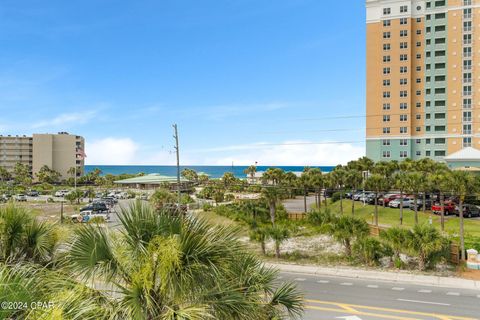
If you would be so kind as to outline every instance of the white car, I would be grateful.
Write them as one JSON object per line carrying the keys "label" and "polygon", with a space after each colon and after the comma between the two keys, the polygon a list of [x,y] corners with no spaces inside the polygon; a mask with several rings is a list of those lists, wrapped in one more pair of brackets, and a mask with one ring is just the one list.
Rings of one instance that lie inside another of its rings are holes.
{"label": "white car", "polygon": [[88,211],[83,211],[78,214],[75,214],[71,216],[71,220],[75,223],[85,223],[89,221],[91,219],[96,217],[100,217],[104,219],[107,223],[110,219],[110,217],[109,213],[93,212],[95,211],[86,210]]}
{"label": "white car", "polygon": [[[414,199],[412,198],[403,198],[403,208],[410,208],[410,206],[414,204]],[[399,198],[397,199],[395,199],[389,202],[389,207],[394,208],[400,208],[401,199]]]}
{"label": "white car", "polygon": [[70,191],[66,190],[59,190],[55,192],[54,196],[57,197],[63,197],[70,193]]}

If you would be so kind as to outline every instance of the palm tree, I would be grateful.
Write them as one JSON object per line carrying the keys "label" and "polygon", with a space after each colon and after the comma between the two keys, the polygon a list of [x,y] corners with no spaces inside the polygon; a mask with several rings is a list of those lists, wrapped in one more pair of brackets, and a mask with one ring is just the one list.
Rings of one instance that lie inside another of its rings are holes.
{"label": "palm tree", "polygon": [[408,192],[412,193],[414,197],[413,204],[414,202],[415,224],[417,225],[419,221],[418,220],[418,205],[417,207],[418,194],[423,188],[423,186],[426,182],[424,177],[421,173],[414,171],[415,172],[411,172],[407,173],[406,177],[407,183],[407,188]]}
{"label": "palm tree", "polygon": [[441,227],[442,233],[445,229],[445,194],[450,188],[450,171],[446,170],[435,169],[433,174],[428,176],[428,184],[430,187],[430,189],[439,193],[440,202],[441,210]]}
{"label": "palm tree", "polygon": [[280,258],[280,248],[281,244],[287,240],[290,236],[290,232],[287,228],[283,226],[276,225],[268,229],[268,236],[274,241],[275,251],[275,255],[277,259]]}
{"label": "palm tree", "polygon": [[163,188],[160,188],[156,190],[155,191],[150,198],[150,201],[153,206],[156,210],[161,210],[165,207],[170,204],[174,204],[178,200],[175,195],[168,190]]}
{"label": "palm tree", "polygon": [[[346,182],[347,186],[350,186],[351,188],[352,195],[359,188],[362,183],[363,179],[362,172],[356,169],[352,168],[351,168],[347,170],[346,177]],[[355,211],[355,200],[354,202],[352,198],[352,206],[351,208],[352,212],[352,216],[354,215]]]}
{"label": "palm tree", "polygon": [[263,173],[262,177],[263,183],[276,185],[280,184],[284,177],[285,173],[282,169],[278,168],[269,168]]}
{"label": "palm tree", "polygon": [[263,226],[254,225],[251,229],[250,234],[250,240],[260,243],[263,255],[266,255],[266,241],[268,237],[268,229]]}
{"label": "palm tree", "polygon": [[228,190],[237,180],[233,173],[229,172],[225,172],[222,178],[222,181],[226,190]]}
{"label": "palm tree", "polygon": [[401,252],[408,247],[409,231],[405,229],[398,227],[392,227],[380,233],[380,237],[392,248],[393,252],[393,256],[395,261],[399,261]]}
{"label": "palm tree", "polygon": [[295,186],[298,178],[297,177],[293,172],[286,172],[284,176],[282,181],[282,185],[288,190],[288,196],[291,198],[295,198]]}
{"label": "palm tree", "polygon": [[408,183],[409,183],[407,175],[404,171],[400,171],[395,174],[393,178],[395,187],[400,191],[400,204],[399,213],[400,211],[399,218],[399,224],[403,226],[403,215],[404,205],[403,207],[404,193],[405,191],[408,187]]}
{"label": "palm tree", "polygon": [[379,193],[384,190],[387,190],[390,186],[389,179],[379,174],[371,174],[365,182],[366,188],[375,192],[375,209],[374,213],[375,217],[375,224],[378,228],[378,201]]}
{"label": "palm tree", "polygon": [[352,249],[352,244],[355,239],[359,239],[367,236],[370,231],[368,225],[365,220],[356,217],[346,216],[342,216],[333,221],[329,226],[329,232],[336,241],[340,242],[344,246],[346,255],[351,256]]}
{"label": "palm tree", "polygon": [[270,220],[271,218],[272,225],[275,225],[276,217],[277,203],[280,201],[283,196],[283,191],[281,188],[274,186],[265,186],[262,190],[262,196],[267,202],[269,206],[270,216]]}
{"label": "palm tree", "polygon": [[302,190],[303,191],[304,211],[306,214],[307,210],[307,202],[308,188],[310,187],[311,183],[310,178],[308,174],[308,170],[306,171],[304,170],[299,178],[298,177],[297,183]]}
{"label": "palm tree", "polygon": [[255,175],[257,171],[257,169],[256,165],[250,165],[249,167],[244,170],[244,173],[250,177],[250,180],[252,184],[255,180]]}
{"label": "palm tree", "polygon": [[315,195],[316,207],[320,209],[322,200],[321,197],[321,192],[325,185],[325,178],[322,172],[319,168],[311,168],[306,172],[306,176],[309,177],[309,185],[313,187],[315,191]]}
{"label": "palm tree", "polygon": [[427,192],[430,188],[429,189],[430,186],[428,182],[428,178],[431,173],[433,172],[437,172],[437,170],[441,170],[441,166],[442,167],[446,166],[444,164],[440,164],[431,159],[427,158],[424,158],[415,163],[416,168],[423,176],[422,180],[427,183],[422,183],[422,210],[424,214],[426,211],[426,196]]}
{"label": "palm tree", "polygon": [[465,198],[468,194],[473,194],[476,190],[477,185],[474,178],[470,173],[463,171],[452,171],[450,175],[451,176],[450,183],[450,187],[454,195],[458,196],[459,200],[459,204],[460,230],[459,235],[460,239],[461,259],[465,261],[465,252],[464,229],[464,213],[463,206]]}
{"label": "palm tree", "polygon": [[426,224],[422,224],[420,225],[416,225],[409,233],[408,247],[413,253],[417,255],[420,270],[425,270],[428,264],[435,262],[434,259],[438,254],[444,250],[446,242],[442,237],[436,228],[430,225]]}
{"label": "palm tree", "polygon": [[212,226],[203,221],[155,212],[148,204],[138,202],[127,208],[122,208],[119,218],[121,223],[121,236],[114,236],[107,229],[92,225],[85,225],[77,229],[67,249],[65,268],[71,272],[73,278],[80,278],[97,283],[102,283],[102,290],[92,289],[92,296],[106,291],[115,297],[108,300],[115,308],[117,318],[129,319],[283,319],[287,317],[300,318],[303,310],[302,297],[291,283],[278,286],[274,282],[278,272],[265,266],[252,254],[247,252],[237,239],[238,235],[237,231],[228,227]]}
{"label": "palm tree", "polygon": [[343,201],[346,173],[346,171],[344,167],[340,165],[336,166],[338,167],[335,167],[330,176],[331,176],[332,181],[336,188],[338,188],[340,193],[340,211],[342,215],[343,213]]}

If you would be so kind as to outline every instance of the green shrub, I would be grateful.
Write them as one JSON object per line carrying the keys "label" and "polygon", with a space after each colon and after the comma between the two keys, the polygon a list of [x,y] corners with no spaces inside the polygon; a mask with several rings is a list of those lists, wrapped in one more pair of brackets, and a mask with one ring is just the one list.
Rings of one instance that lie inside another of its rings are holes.
{"label": "green shrub", "polygon": [[341,193],[339,192],[335,192],[334,194],[333,192],[331,199],[332,203],[334,203],[340,200],[341,196]]}
{"label": "green shrub", "polygon": [[102,224],[106,222],[104,218],[102,217],[94,217],[89,220],[88,219],[88,223],[97,224]]}
{"label": "green shrub", "polygon": [[335,216],[331,213],[330,209],[326,209],[324,210],[319,210],[311,211],[307,216],[308,222],[316,226],[318,226],[322,227],[332,222],[335,218]]}
{"label": "green shrub", "polygon": [[224,200],[230,202],[230,201],[234,201],[235,200],[235,196],[232,194],[227,194],[226,193],[225,198]]}
{"label": "green shrub", "polygon": [[202,208],[204,212],[205,211],[212,211],[214,207],[209,203],[204,203]]}
{"label": "green shrub", "polygon": [[353,251],[354,257],[363,263],[371,266],[378,265],[380,259],[385,256],[386,252],[384,247],[380,241],[375,238],[370,237],[366,237],[360,239],[356,241],[353,247]]}

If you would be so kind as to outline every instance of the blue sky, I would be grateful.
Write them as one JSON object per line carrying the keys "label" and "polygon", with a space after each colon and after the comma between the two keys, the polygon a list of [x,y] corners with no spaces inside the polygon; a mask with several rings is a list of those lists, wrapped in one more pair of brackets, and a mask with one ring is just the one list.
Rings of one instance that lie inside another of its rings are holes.
{"label": "blue sky", "polygon": [[364,154],[365,64],[365,16],[364,1],[276,0],[148,0],[128,1],[96,0],[70,1],[57,0],[41,1],[3,0],[0,5],[0,134],[23,134],[64,131],[82,135],[86,138],[87,162],[91,164],[170,164],[174,162],[171,123],[179,123],[182,162],[186,164],[248,164],[256,161],[263,165],[328,165],[346,161]]}

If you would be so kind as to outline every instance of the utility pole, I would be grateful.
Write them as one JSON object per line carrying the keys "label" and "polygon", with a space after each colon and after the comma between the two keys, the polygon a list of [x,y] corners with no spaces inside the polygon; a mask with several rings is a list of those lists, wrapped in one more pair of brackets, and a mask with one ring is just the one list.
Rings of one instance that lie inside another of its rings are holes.
{"label": "utility pole", "polygon": [[177,124],[175,124],[173,125],[174,131],[175,147],[174,147],[176,152],[177,170],[177,183],[178,203],[178,210],[180,210],[181,199],[180,180],[180,167],[179,148],[179,144],[178,131]]}

